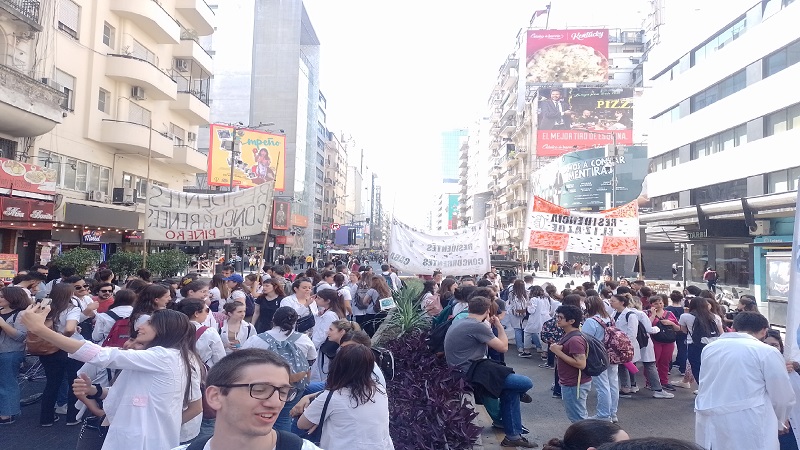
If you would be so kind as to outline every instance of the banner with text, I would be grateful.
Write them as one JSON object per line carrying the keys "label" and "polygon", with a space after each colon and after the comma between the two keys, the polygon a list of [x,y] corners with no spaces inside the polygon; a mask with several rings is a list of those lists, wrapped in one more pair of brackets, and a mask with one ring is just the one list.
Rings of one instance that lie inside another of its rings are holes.
{"label": "banner with text", "polygon": [[429,231],[421,231],[393,219],[390,244],[389,263],[402,271],[417,274],[429,274],[438,269],[445,275],[462,275],[483,274],[491,269],[487,229],[484,221],[466,227],[447,231],[442,234],[433,234]]}
{"label": "banner with text", "polygon": [[787,361],[800,361],[800,341],[798,337],[800,333],[800,303],[798,299],[800,295],[800,195],[796,207],[792,247],[791,262],[789,265],[788,278],[789,284],[785,347],[784,355]]}
{"label": "banner with text", "polygon": [[269,218],[273,196],[273,183],[269,182],[243,191],[224,194],[203,194],[175,191],[154,185],[150,185],[151,193],[146,209],[145,226],[145,238],[151,240],[178,242],[183,241],[215,240],[251,236],[260,234]]}
{"label": "banner with text", "polygon": [[594,213],[575,212],[546,201],[540,197],[534,196],[528,211],[526,232],[528,236],[529,248],[546,249],[579,253],[626,255],[639,255],[639,231],[638,208],[635,201],[620,207]]}

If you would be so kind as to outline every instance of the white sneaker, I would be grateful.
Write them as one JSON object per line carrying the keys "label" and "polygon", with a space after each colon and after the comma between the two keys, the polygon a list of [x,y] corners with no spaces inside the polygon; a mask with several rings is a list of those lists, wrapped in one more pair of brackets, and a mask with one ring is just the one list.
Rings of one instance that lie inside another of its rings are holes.
{"label": "white sneaker", "polygon": [[611,418],[611,422],[614,423],[618,423],[619,421],[618,417],[615,415],[614,414]]}
{"label": "white sneaker", "polygon": [[637,393],[639,390],[639,388],[635,386],[634,386],[629,389],[630,393]]}
{"label": "white sneaker", "polygon": [[56,406],[54,409],[55,414],[63,415],[67,414],[67,406],[66,404],[61,406]]}
{"label": "white sneaker", "polygon": [[682,387],[680,388],[690,389],[691,387],[691,383],[687,382],[680,381],[676,382],[671,383],[675,386]]}
{"label": "white sneaker", "polygon": [[661,390],[663,391],[655,391],[652,396],[654,398],[665,399],[669,399],[674,398],[674,394],[668,392]]}
{"label": "white sneaker", "polygon": [[694,391],[693,392],[694,395],[698,395],[698,390],[696,390]]}

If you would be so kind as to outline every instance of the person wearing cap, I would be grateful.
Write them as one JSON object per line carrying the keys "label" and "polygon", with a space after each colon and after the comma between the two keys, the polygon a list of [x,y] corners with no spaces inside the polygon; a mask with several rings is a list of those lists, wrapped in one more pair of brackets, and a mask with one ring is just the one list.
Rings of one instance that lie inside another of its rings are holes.
{"label": "person wearing cap", "polygon": [[225,277],[226,285],[230,293],[228,297],[221,306],[225,304],[235,302],[233,301],[238,301],[244,304],[246,303],[246,296],[243,277],[240,274],[234,273],[229,276]]}

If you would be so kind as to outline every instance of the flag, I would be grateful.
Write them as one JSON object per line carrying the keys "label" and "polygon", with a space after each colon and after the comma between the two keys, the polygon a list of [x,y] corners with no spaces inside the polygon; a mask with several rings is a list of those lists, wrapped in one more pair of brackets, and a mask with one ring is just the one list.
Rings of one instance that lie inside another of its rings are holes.
{"label": "flag", "polygon": [[551,6],[552,5],[548,4],[545,9],[540,10],[536,10],[533,14],[531,21],[532,22],[538,17],[545,14],[549,14]]}

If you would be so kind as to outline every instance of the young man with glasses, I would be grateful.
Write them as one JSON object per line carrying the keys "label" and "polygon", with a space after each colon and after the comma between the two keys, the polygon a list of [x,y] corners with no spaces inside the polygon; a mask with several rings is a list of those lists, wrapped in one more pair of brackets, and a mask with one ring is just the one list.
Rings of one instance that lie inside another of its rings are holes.
{"label": "young man with glasses", "polygon": [[213,437],[197,440],[190,445],[178,447],[172,450],[270,449],[283,450],[320,450],[317,446],[289,432],[276,430],[272,428],[286,402],[291,401],[298,395],[289,380],[290,369],[288,364],[279,356],[273,352],[261,349],[242,349],[225,357],[209,371],[206,380],[206,403],[217,413]]}
{"label": "young man with glasses", "polygon": [[70,283],[74,286],[74,290],[72,298],[72,303],[76,306],[80,308],[81,312],[79,327],[81,328],[80,333],[86,340],[91,340],[93,328],[93,320],[99,307],[99,303],[95,301],[90,294],[90,286],[88,282],[78,275],[75,275],[70,277],[63,279],[62,283]]}
{"label": "young man with glasses", "polygon": [[563,330],[565,334],[558,343],[550,345],[550,349],[557,357],[558,380],[562,390],[562,398],[568,419],[573,423],[587,418],[586,400],[591,386],[592,378],[581,371],[586,368],[587,342],[582,335],[579,328],[583,317],[583,312],[579,307],[572,305],[561,305],[556,311],[557,326]]}

